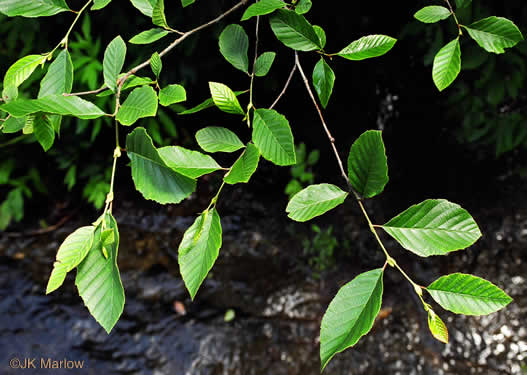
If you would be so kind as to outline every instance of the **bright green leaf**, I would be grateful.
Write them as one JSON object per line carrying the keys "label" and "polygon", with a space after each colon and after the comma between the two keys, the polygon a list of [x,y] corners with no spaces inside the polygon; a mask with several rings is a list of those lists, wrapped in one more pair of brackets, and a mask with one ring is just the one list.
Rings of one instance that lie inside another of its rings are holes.
{"label": "bright green leaf", "polygon": [[321,49],[320,40],[312,25],[306,20],[304,16],[300,15],[293,11],[287,10],[278,10],[270,16],[270,25],[276,37],[286,46],[295,50],[304,51],[309,51]]}
{"label": "bright green leaf", "polygon": [[342,190],[337,186],[329,184],[320,184],[316,185],[311,185],[294,195],[287,205],[286,211],[291,219],[296,221],[303,222],[310,220],[325,213],[342,204],[348,195],[348,193]]}
{"label": "bright green leaf", "polygon": [[63,283],[67,274],[82,262],[93,245],[95,226],[85,226],[78,229],[69,235],[59,247],[53,267],[53,269],[48,281],[46,292],[48,294],[59,288]]}
{"label": "bright green leaf", "polygon": [[391,37],[383,35],[370,35],[361,38],[353,42],[339,52],[338,51],[337,55],[350,60],[357,61],[380,56],[385,54],[393,48],[397,40]]}
{"label": "bright green leaf", "polygon": [[91,10],[98,10],[102,9],[108,5],[111,1],[112,0],[94,0],[94,4],[91,8]]}
{"label": "bright green leaf", "polygon": [[152,71],[158,79],[162,70],[162,61],[158,53],[154,52],[150,60],[150,64]]}
{"label": "bright green leaf", "polygon": [[352,145],[348,158],[348,174],[352,187],[362,196],[366,198],[370,198],[382,192],[389,179],[388,176],[388,167],[384,144],[381,131],[370,130],[363,133]]}
{"label": "bright green leaf", "polygon": [[323,370],[334,355],[356,344],[362,336],[368,333],[372,328],[374,321],[380,310],[383,291],[383,269],[376,269],[361,274],[341,288],[330,304],[322,319],[320,337],[320,347],[321,369]]}
{"label": "bright green leaf", "polygon": [[158,0],[130,0],[134,6],[135,7],[145,15],[149,17],[152,17],[153,8],[156,4]]}
{"label": "bright green leaf", "polygon": [[15,117],[21,117],[38,112],[44,112],[62,115],[70,115],[78,117],[82,119],[95,119],[106,114],[92,103],[76,96],[51,95],[38,99],[29,100],[19,99],[0,106],[0,109],[9,113]]}
{"label": "bright green leaf", "polygon": [[254,111],[252,139],[254,143],[258,148],[263,157],[277,165],[283,166],[288,165],[293,165],[297,162],[293,137],[289,123],[285,117],[274,110],[264,109],[257,109]]}
{"label": "bright green leaf", "polygon": [[404,248],[424,258],[432,255],[442,255],[471,246],[481,235],[478,226],[469,213],[458,205],[442,199],[430,199],[409,208],[382,226],[384,230],[400,243]]}
{"label": "bright green leaf", "polygon": [[13,87],[18,88],[34,71],[38,65],[42,64],[46,61],[47,55],[28,55],[16,61],[7,71],[4,77],[4,91],[6,87]]}
{"label": "bright green leaf", "polygon": [[225,175],[224,180],[227,184],[247,183],[256,170],[259,162],[260,153],[256,146],[252,143],[248,143],[245,150],[242,154],[233,165],[230,171]]}
{"label": "bright green leaf", "polygon": [[234,114],[238,114],[245,115],[245,114],[237,98],[235,93],[227,86],[221,83],[213,82],[209,82],[209,86],[212,98],[215,104],[218,108],[224,112]]}
{"label": "bright green leaf", "polygon": [[186,92],[184,86],[173,84],[163,88],[159,93],[159,101],[161,105],[166,106],[177,103],[181,102],[186,101]]}
{"label": "bright green leaf", "polygon": [[15,133],[23,129],[25,125],[26,121],[25,117],[18,118],[10,116],[3,124],[2,132],[7,134],[11,133]]}
{"label": "bright green leaf", "polygon": [[295,8],[295,12],[299,14],[304,14],[308,12],[311,9],[312,5],[312,1],[310,0],[298,0],[297,4]]}
{"label": "bright green leaf", "polygon": [[456,38],[443,47],[435,56],[433,66],[433,71],[432,73],[434,82],[439,91],[442,91],[446,88],[451,85],[458,75],[461,68],[461,53],[460,49],[459,38]]}
{"label": "bright green leaf", "polygon": [[234,133],[228,129],[221,127],[208,127],[198,131],[196,134],[196,139],[201,148],[205,151],[213,153],[216,152],[233,152],[244,147],[244,145],[235,133]]}
{"label": "bright green leaf", "polygon": [[156,115],[158,106],[158,99],[155,90],[149,86],[143,86],[133,90],[119,109],[116,118],[122,125],[133,125],[139,118],[152,117]]}
{"label": "bright green leaf", "polygon": [[[209,98],[194,107],[191,108],[178,113],[180,115],[186,115],[196,113],[203,110],[210,108],[215,107],[215,104],[212,98]],[[246,90],[242,91],[236,91],[233,93],[237,96],[247,92],[249,90]]]}
{"label": "bright green leaf", "polygon": [[414,14],[414,18],[424,23],[435,23],[440,21],[446,19],[451,16],[450,10],[442,6],[426,6]]}
{"label": "bright green leaf", "polygon": [[506,48],[510,48],[514,46],[519,42],[523,40],[523,35],[515,24],[511,21],[505,18],[492,16],[478,21],[468,26],[464,26],[470,35],[478,44],[482,48],[489,52],[499,54],[504,53]]}
{"label": "bright green leaf", "polygon": [[180,272],[186,287],[190,294],[193,300],[199,288],[217,259],[222,242],[222,231],[220,218],[215,208],[202,213],[185,233],[178,250],[179,254],[178,260],[180,268]]}
{"label": "bright green leaf", "polygon": [[252,17],[256,16],[260,16],[272,13],[277,9],[284,8],[286,4],[281,0],[262,0],[253,4],[247,8],[243,15],[241,20],[244,21]]}
{"label": "bright green leaf", "polygon": [[220,51],[224,58],[236,68],[248,74],[248,52],[249,42],[247,34],[241,26],[236,24],[232,24],[225,27],[225,28],[220,35],[219,40],[219,45]]}
{"label": "bright green leaf", "polygon": [[169,28],[169,27],[166,20],[164,0],[157,0],[157,4],[153,7],[152,16],[152,21],[154,25],[159,26],[163,28]]}
{"label": "bright green leaf", "polygon": [[169,146],[158,149],[159,155],[166,165],[175,171],[190,178],[196,178],[215,171],[221,169],[221,166],[217,164],[213,158],[196,151],[192,151],[178,146]]}
{"label": "bright green leaf", "polygon": [[55,132],[53,127],[45,114],[37,114],[33,126],[33,134],[46,153],[50,149],[54,142],[55,138]]}
{"label": "bright green leaf", "polygon": [[170,203],[178,203],[187,198],[196,189],[196,181],[181,174],[176,172],[166,164],[160,156],[151,139],[144,128],[137,128],[127,136],[126,147],[127,153],[131,161],[132,175],[136,189],[147,199],[154,200],[159,203],[163,204]]}
{"label": "bright green leaf", "polygon": [[315,32],[319,38],[321,47],[324,48],[326,44],[326,34],[322,27],[321,27],[317,25],[313,25],[313,28]]}
{"label": "bright green leaf", "polygon": [[105,51],[104,56],[103,65],[104,81],[107,87],[114,92],[116,92],[117,84],[117,79],[124,65],[125,58],[126,54],[126,44],[120,36],[118,36],[110,42]]}
{"label": "bright green leaf", "polygon": [[257,76],[261,77],[267,75],[274,61],[276,54],[275,52],[265,52],[259,56],[256,61],[254,65],[254,74]]}
{"label": "bright green leaf", "polygon": [[70,11],[70,9],[64,0],[2,0],[0,3],[0,12],[10,17],[18,16],[29,17],[34,17],[51,16],[66,11]]}
{"label": "bright green leaf", "polygon": [[429,329],[432,334],[438,341],[448,344],[449,338],[448,332],[447,328],[445,324],[440,318],[433,310],[428,310],[428,323]]}
{"label": "bright green leaf", "polygon": [[166,36],[169,32],[165,30],[158,28],[154,28],[142,32],[136,35],[129,40],[129,43],[142,45],[143,44],[149,44],[154,42]]}
{"label": "bright green leaf", "polygon": [[495,285],[488,281],[472,275],[459,273],[455,273],[449,275],[443,276],[432,283],[426,289],[435,301],[445,309],[453,312],[457,314],[472,315],[487,315],[503,308],[513,300],[507,294]]}
{"label": "bright green leaf", "polygon": [[185,7],[186,7],[194,3],[196,1],[194,0],[181,0],[182,6]]}
{"label": "bright green leaf", "polygon": [[38,98],[51,95],[59,95],[65,93],[71,93],[73,82],[73,73],[74,73],[72,60],[67,50],[63,50],[55,59],[48,69],[48,71],[40,83],[40,90],[38,94]]}
{"label": "bright green leaf", "polygon": [[333,71],[330,66],[326,63],[323,57],[322,57],[316,65],[313,72],[313,84],[318,95],[320,101],[323,107],[326,108],[330,98],[333,91],[334,83],[335,79],[335,75]]}

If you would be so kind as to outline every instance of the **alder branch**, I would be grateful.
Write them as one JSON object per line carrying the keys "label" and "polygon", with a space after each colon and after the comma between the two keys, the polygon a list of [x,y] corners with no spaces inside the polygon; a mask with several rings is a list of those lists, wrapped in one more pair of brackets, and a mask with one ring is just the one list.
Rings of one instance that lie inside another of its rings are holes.
{"label": "alder branch", "polygon": [[280,100],[287,90],[291,82],[295,72],[296,72],[297,67],[296,62],[296,58],[295,56],[295,61],[289,75],[287,80],[282,90],[278,96],[269,108],[269,109],[273,109]]}

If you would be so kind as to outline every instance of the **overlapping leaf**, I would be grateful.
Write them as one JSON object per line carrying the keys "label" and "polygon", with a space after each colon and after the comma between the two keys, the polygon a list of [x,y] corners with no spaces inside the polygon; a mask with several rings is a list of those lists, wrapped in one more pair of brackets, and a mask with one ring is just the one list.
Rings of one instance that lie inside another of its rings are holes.
{"label": "overlapping leaf", "polygon": [[[152,83],[153,82],[150,78],[146,77],[139,77],[134,75],[130,75],[121,88],[121,93],[122,93],[129,89],[134,87],[147,85]],[[102,97],[109,96],[113,94],[111,91],[107,90],[102,92],[97,95],[98,97]],[[119,76],[119,78],[123,78],[125,74],[124,73]]]}
{"label": "overlapping leaf", "polygon": [[160,90],[159,95],[159,103],[164,106],[168,106],[173,104],[182,102],[186,100],[186,91],[184,87],[180,85],[174,84],[170,84],[172,85],[167,86]]}
{"label": "overlapping leaf", "polygon": [[509,304],[512,300],[507,294],[495,285],[490,282],[479,277],[467,274],[457,273],[443,276],[432,283],[426,289],[435,301],[445,309],[458,314],[471,315],[486,315],[497,311]]}
{"label": "overlapping leaf", "polygon": [[93,119],[103,116],[105,113],[91,102],[85,100],[75,96],[52,95],[37,99],[29,100],[19,99],[3,105],[0,108],[15,117],[21,117],[38,112],[44,112],[62,115],[70,115],[85,119]]}
{"label": "overlapping leaf", "polygon": [[10,17],[18,16],[29,17],[38,17],[55,15],[62,12],[69,11],[70,9],[64,0],[2,0],[0,3],[0,12]]}
{"label": "overlapping leaf", "polygon": [[152,23],[157,26],[159,26],[163,28],[169,28],[169,27],[166,20],[165,11],[165,7],[164,0],[157,0],[157,1],[152,11]]}
{"label": "overlapping leaf", "polygon": [[243,115],[245,114],[237,98],[235,93],[227,86],[221,83],[213,82],[209,82],[209,86],[212,98],[215,104],[218,108],[224,112],[234,114],[239,114]]}
{"label": "overlapping leaf", "polygon": [[337,186],[329,184],[319,184],[317,185],[311,185],[294,195],[287,205],[286,211],[289,217],[295,221],[304,222],[321,215],[343,203],[348,195],[348,193],[342,190]]}
{"label": "overlapping leaf", "polygon": [[201,176],[215,171],[221,169],[221,166],[211,157],[196,151],[192,151],[178,146],[168,146],[158,149],[159,155],[168,167],[177,172],[185,176],[192,178],[197,178]]}
{"label": "overlapping leaf", "polygon": [[244,147],[244,145],[235,133],[223,127],[207,127],[196,132],[196,139],[201,148],[207,152],[233,152]]}
{"label": "overlapping leaf", "polygon": [[458,205],[442,199],[430,199],[409,208],[386,223],[382,228],[395,239],[406,249],[424,258],[433,255],[444,255],[450,252],[463,249],[473,244],[482,235],[476,223],[469,213]]}
{"label": "overlapping leaf", "polygon": [[110,42],[106,49],[104,54],[103,65],[104,81],[107,87],[114,92],[116,91],[117,83],[117,79],[123,67],[125,59],[126,53],[126,44],[120,36],[118,36]]}
{"label": "overlapping leaf", "polygon": [[49,120],[48,120],[46,115],[40,113],[36,115],[35,120],[33,124],[33,134],[46,153],[50,149],[54,142],[55,138],[55,131]]}
{"label": "overlapping leaf", "polygon": [[149,17],[152,17],[153,8],[156,4],[158,0],[130,0],[134,6],[135,7],[145,15]]}
{"label": "overlapping leaf", "polygon": [[152,117],[156,115],[158,106],[158,100],[157,95],[153,88],[149,86],[143,86],[133,90],[121,106],[117,114],[116,119],[118,121],[123,125],[133,125],[139,118]]}
{"label": "overlapping leaf", "polygon": [[470,25],[465,27],[471,37],[484,49],[489,52],[499,54],[504,53],[506,48],[510,48],[514,46],[519,42],[523,40],[523,35],[515,24],[511,21],[505,18],[492,16],[478,21]]}
{"label": "overlapping leaf", "polygon": [[269,14],[273,12],[277,9],[284,8],[286,4],[281,0],[262,0],[253,4],[247,8],[243,15],[241,20],[243,21],[255,16],[259,16]]}
{"label": "overlapping leaf", "polygon": [[443,47],[435,56],[433,66],[433,79],[437,88],[441,91],[450,86],[459,74],[461,67],[461,53],[460,49],[459,38],[456,38]]}
{"label": "overlapping leaf", "polygon": [[259,56],[256,61],[254,67],[254,74],[259,77],[262,77],[268,74],[269,70],[270,70],[275,58],[276,54],[275,52],[265,52]]}
{"label": "overlapping leaf", "polygon": [[7,71],[4,77],[4,91],[6,87],[13,87],[17,88],[33,73],[37,66],[44,63],[47,57],[46,55],[28,55],[16,61]]}
{"label": "overlapping leaf", "polygon": [[335,55],[337,55],[347,59],[357,61],[380,56],[385,54],[393,48],[397,40],[391,37],[384,35],[370,35],[361,38],[351,43]]}
{"label": "overlapping leaf", "polygon": [[229,172],[225,175],[224,180],[227,184],[247,183],[256,170],[259,162],[260,153],[256,146],[252,143],[248,143],[245,150],[242,154],[234,164]]}
{"label": "overlapping leaf", "polygon": [[277,38],[286,46],[295,50],[304,51],[309,51],[321,49],[320,40],[312,25],[305,19],[305,17],[293,11],[280,9],[271,15],[270,19],[270,23],[272,30]]}
{"label": "overlapping leaf", "polygon": [[414,14],[414,18],[424,23],[435,23],[442,20],[446,19],[452,15],[449,9],[442,6],[426,6]]}
{"label": "overlapping leaf", "polygon": [[313,84],[318,95],[320,101],[323,107],[326,108],[330,98],[333,91],[334,84],[335,80],[335,75],[333,71],[329,65],[325,61],[322,57],[319,61],[315,66],[313,73]]}
{"label": "overlapping leaf", "polygon": [[225,28],[220,35],[219,40],[219,45],[220,51],[224,58],[236,68],[248,74],[248,54],[249,40],[247,35],[242,26],[236,24],[232,24],[225,27]]}
{"label": "overlapping leaf", "polygon": [[324,48],[326,44],[326,34],[322,27],[321,27],[317,25],[313,25],[313,28],[315,32],[319,38],[321,47]]}
{"label": "overlapping leaf", "polygon": [[264,109],[255,109],[253,119],[253,126],[252,139],[254,143],[258,148],[263,157],[277,165],[292,165],[296,163],[296,155],[293,137],[289,123],[285,117],[274,110]]}
{"label": "overlapping leaf", "polygon": [[51,95],[59,95],[65,93],[71,93],[73,82],[73,71],[74,73],[73,64],[70,55],[67,50],[62,50],[55,59],[51,65],[50,65],[46,74],[40,83],[40,89],[38,94],[38,98]]}

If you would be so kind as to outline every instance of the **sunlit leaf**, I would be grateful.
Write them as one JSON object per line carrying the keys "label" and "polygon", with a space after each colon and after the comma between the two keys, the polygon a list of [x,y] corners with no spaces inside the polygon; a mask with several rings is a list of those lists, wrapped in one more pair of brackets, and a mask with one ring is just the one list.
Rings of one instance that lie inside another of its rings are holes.
{"label": "sunlit leaf", "polygon": [[442,6],[426,6],[414,14],[414,18],[424,23],[435,23],[448,18],[452,15],[449,9]]}
{"label": "sunlit leaf", "polygon": [[134,6],[135,7],[145,15],[149,17],[152,17],[153,8],[156,4],[158,0],[130,0]]}
{"label": "sunlit leaf", "polygon": [[433,310],[428,310],[428,323],[429,329],[432,334],[438,341],[448,344],[449,338],[448,332],[447,328],[445,324],[440,318]]}
{"label": "sunlit leaf", "polygon": [[305,222],[323,214],[342,204],[348,195],[348,193],[342,190],[337,186],[329,184],[319,184],[317,185],[311,185],[294,195],[287,205],[286,211],[291,219],[301,222]]}
{"label": "sunlit leaf", "polygon": [[309,51],[321,49],[320,40],[312,25],[301,15],[289,10],[278,10],[270,16],[270,23],[272,30],[277,38],[286,46],[295,50],[304,51]]}
{"label": "sunlit leaf", "polygon": [[164,0],[157,0],[157,1],[152,11],[152,23],[157,26],[159,26],[163,28],[169,28],[166,18],[165,13],[165,7]]}
{"label": "sunlit leaf", "polygon": [[260,153],[256,146],[252,143],[248,143],[245,150],[242,154],[233,165],[230,171],[225,175],[224,180],[227,184],[247,183],[256,170],[259,162]]}
{"label": "sunlit leaf", "polygon": [[91,6],[91,10],[98,10],[102,9],[108,5],[111,1],[112,0],[94,0],[94,3],[92,7]]}
{"label": "sunlit leaf", "polygon": [[233,152],[244,147],[244,145],[235,133],[234,133],[228,129],[221,127],[207,127],[196,132],[196,139],[201,148],[207,152]]}
{"label": "sunlit leaf", "polygon": [[262,0],[253,4],[247,8],[243,15],[241,20],[243,21],[255,16],[260,16],[272,13],[277,9],[284,8],[286,4],[281,0]]}
{"label": "sunlit leaf", "polygon": [[258,148],[263,157],[277,165],[283,166],[286,165],[292,165],[296,163],[296,155],[293,137],[289,123],[285,117],[274,110],[264,109],[255,109],[253,119],[253,126],[252,139],[254,143]]}
{"label": "sunlit leaf", "polygon": [[4,77],[4,89],[7,87],[13,87],[17,88],[33,73],[37,66],[44,63],[47,57],[46,55],[28,55],[18,60],[12,65],[8,69]]}
{"label": "sunlit leaf", "polygon": [[169,105],[186,101],[186,91],[184,87],[180,85],[174,84],[170,84],[172,85],[167,86],[160,90],[159,95],[159,103],[164,106],[169,106]]}
{"label": "sunlit leaf", "polygon": [[139,118],[152,117],[156,115],[158,106],[158,100],[157,95],[153,88],[149,86],[141,86],[143,87],[136,88],[131,92],[125,101],[121,106],[117,114],[116,119],[118,121],[123,125],[133,125]]}
{"label": "sunlit leaf", "polygon": [[70,56],[67,50],[62,50],[50,66],[46,74],[40,83],[40,89],[38,94],[38,98],[51,95],[57,95],[65,93],[71,93],[73,82],[73,64]]}
{"label": "sunlit leaf", "polygon": [[196,151],[192,151],[179,146],[168,146],[158,149],[159,155],[166,165],[175,171],[185,176],[192,178],[196,178],[215,171],[221,169],[221,166],[217,164],[213,158]]}
{"label": "sunlit leaf", "polygon": [[209,82],[209,86],[212,98],[217,107],[224,112],[234,114],[239,114],[243,115],[245,114],[237,98],[235,93],[227,86],[221,83],[213,82]]}
{"label": "sunlit leaf", "polygon": [[149,44],[154,42],[162,38],[167,35],[169,31],[158,28],[154,28],[142,32],[136,35],[129,40],[129,43],[136,44]]}
{"label": "sunlit leaf", "polygon": [[469,34],[478,44],[482,48],[489,52],[499,54],[504,53],[506,48],[510,48],[514,46],[519,42],[523,40],[523,35],[515,24],[511,21],[505,18],[492,16],[478,21],[468,26],[464,26]]}
{"label": "sunlit leaf", "polygon": [[37,99],[29,100],[19,99],[3,105],[0,108],[15,117],[21,117],[38,112],[44,112],[63,115],[70,115],[85,119],[95,119],[106,114],[92,103],[76,96],[51,95]]}
{"label": "sunlit leaf", "polygon": [[381,56],[385,54],[393,48],[397,40],[391,37],[384,35],[370,35],[361,38],[353,42],[336,54],[337,55],[350,60],[361,60]]}
{"label": "sunlit leaf", "polygon": [[441,91],[450,86],[459,74],[461,67],[461,53],[460,49],[459,38],[456,38],[443,47],[435,56],[433,66],[433,71],[432,73],[434,82],[437,88]]}
{"label": "sunlit leaf", "polygon": [[66,11],[70,11],[70,9],[64,0],[2,0],[0,3],[0,12],[10,17],[18,16],[29,17],[34,17],[51,16]]}

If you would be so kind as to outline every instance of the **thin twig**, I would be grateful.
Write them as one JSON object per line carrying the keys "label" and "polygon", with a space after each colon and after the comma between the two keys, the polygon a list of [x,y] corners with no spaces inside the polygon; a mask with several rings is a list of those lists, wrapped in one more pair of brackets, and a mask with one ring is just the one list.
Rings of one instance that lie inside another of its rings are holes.
{"label": "thin twig", "polygon": [[296,62],[296,58],[295,61],[291,70],[288,78],[281,92],[270,107],[269,108],[269,109],[273,109],[280,100],[287,90],[292,80],[292,78],[294,74],[296,71],[297,67]]}
{"label": "thin twig", "polygon": [[451,4],[449,0],[445,0],[454,19],[458,28],[458,30],[459,36],[463,35],[461,27],[461,25],[458,20],[456,15]]}
{"label": "thin twig", "polygon": [[251,77],[250,82],[250,95],[249,106],[252,107],[253,105],[253,86],[255,74],[255,68],[258,55],[259,32],[259,25],[260,17],[258,16],[256,17],[255,36],[255,45],[254,54],[253,67],[252,72],[250,76]]}
{"label": "thin twig", "polygon": [[97,94],[108,89],[108,87],[106,86],[104,86],[100,88],[95,90],[81,92],[73,93],[64,93],[63,96],[81,96],[86,95]]}

